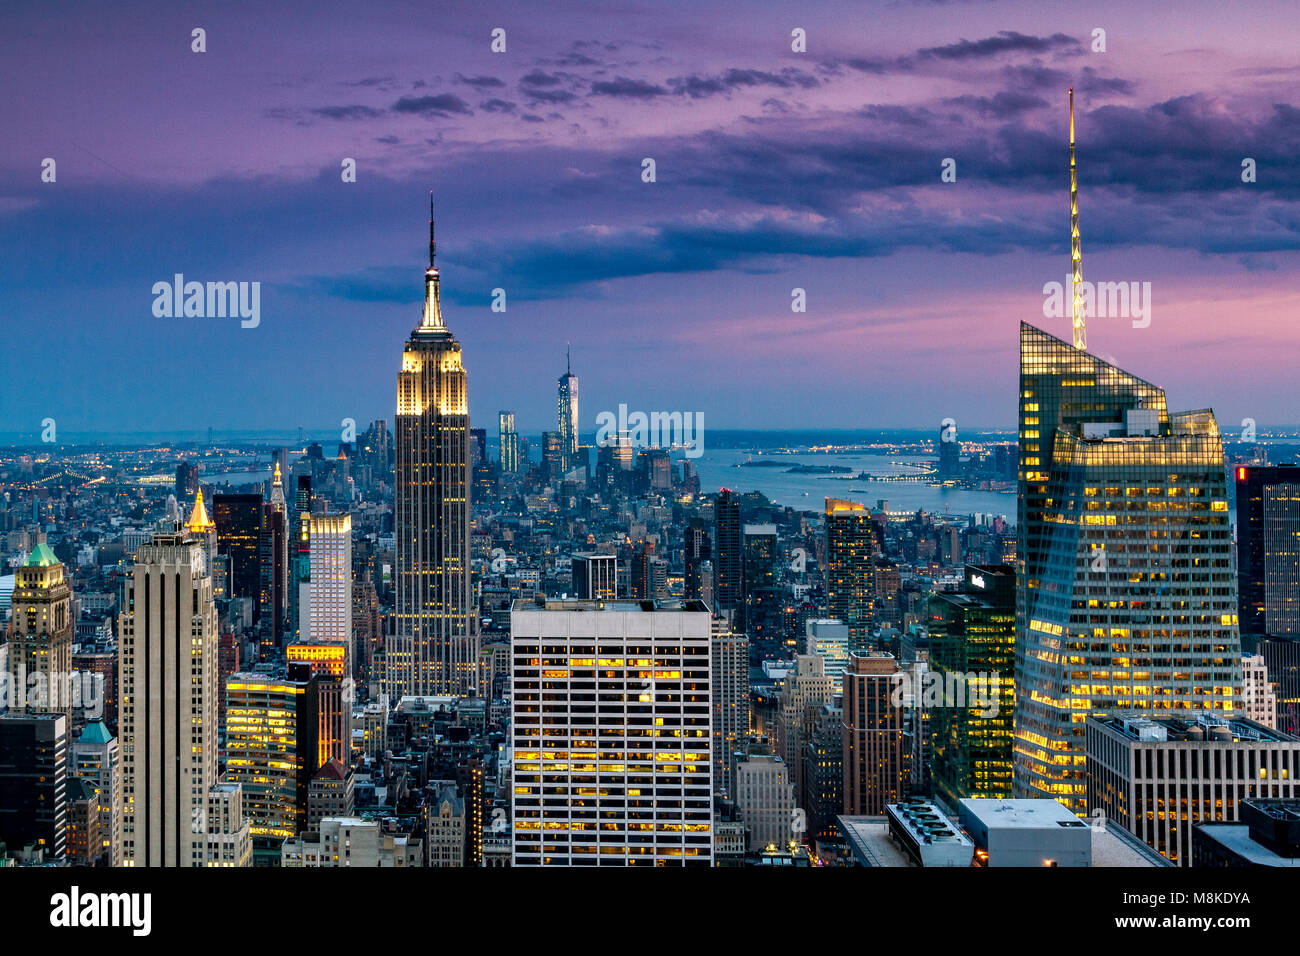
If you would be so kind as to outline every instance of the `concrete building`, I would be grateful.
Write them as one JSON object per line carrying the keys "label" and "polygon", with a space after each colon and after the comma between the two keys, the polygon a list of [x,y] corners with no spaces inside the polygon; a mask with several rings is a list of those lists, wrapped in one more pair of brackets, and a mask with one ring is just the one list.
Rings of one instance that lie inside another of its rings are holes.
{"label": "concrete building", "polygon": [[304,834],[285,841],[282,848],[282,866],[288,868],[400,868],[423,867],[423,853],[421,841],[406,834],[385,832],[379,821],[354,817],[334,818],[322,819],[319,832]]}
{"label": "concrete building", "polygon": [[1178,866],[1190,866],[1193,858],[1193,833],[1198,823],[1237,822],[1240,803],[1249,799],[1296,799],[1300,764],[1300,739],[1246,719],[1201,715],[1195,719],[1092,717],[1085,724],[1089,812],[1128,830]]}
{"label": "concrete building", "polygon": [[798,821],[794,790],[786,764],[780,756],[762,753],[749,753],[738,756],[735,763],[735,804],[738,814],[746,829],[746,851],[761,851],[770,846],[783,849],[794,839]]}
{"label": "concrete building", "polygon": [[466,865],[466,812],[465,801],[458,796],[454,787],[445,787],[435,801],[430,802],[424,809],[426,858],[425,867],[460,867]]}
{"label": "concrete building", "polygon": [[11,712],[60,712],[71,718],[76,695],[72,686],[72,647],[75,630],[70,587],[64,573],[64,567],[47,544],[41,542],[33,548],[16,572],[8,634],[8,677]]}
{"label": "concrete building", "polygon": [[711,643],[711,682],[713,783],[715,795],[730,795],[732,791],[732,757],[743,745],[749,733],[750,706],[749,647],[745,635],[733,633],[723,619],[714,619]]}
{"label": "concrete building", "polygon": [[1243,656],[1243,712],[1245,717],[1269,728],[1278,727],[1277,697],[1270,679],[1264,655]]}
{"label": "concrete building", "polygon": [[1045,799],[964,798],[959,803],[959,821],[975,843],[976,865],[992,867],[1087,867],[1092,865],[1092,828],[1058,801]]}
{"label": "concrete building", "polygon": [[217,614],[202,543],[182,532],[159,531],[150,543],[139,546],[119,620],[120,744],[122,757],[123,865],[185,867],[238,864],[249,835],[240,807],[229,808],[230,790],[217,787],[218,646]]}
{"label": "concrete building", "polygon": [[712,865],[711,631],[709,610],[698,601],[675,604],[622,601],[537,600],[516,600],[511,609],[513,775],[511,821],[514,865],[601,865]]}
{"label": "concrete building", "polygon": [[319,832],[320,821],[327,817],[351,817],[355,810],[354,773],[352,769],[345,767],[336,759],[332,759],[319,769],[309,784],[306,829],[310,832]]}

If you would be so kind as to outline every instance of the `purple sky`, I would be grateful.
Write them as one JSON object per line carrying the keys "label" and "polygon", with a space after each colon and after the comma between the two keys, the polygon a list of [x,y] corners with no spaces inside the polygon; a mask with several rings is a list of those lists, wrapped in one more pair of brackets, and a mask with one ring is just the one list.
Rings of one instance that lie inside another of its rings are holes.
{"label": "purple sky", "polygon": [[[391,416],[401,343],[420,318],[428,188],[435,189],[445,316],[465,348],[474,421],[494,434],[496,409],[513,408],[524,430],[553,427],[555,383],[571,340],[586,432],[602,409],[699,410],[712,428],[935,426],[946,415],[971,428],[1015,422],[1017,323],[1024,318],[1068,339],[1069,319],[1044,319],[1042,286],[1069,271],[1066,87],[1076,87],[1084,279],[1152,283],[1151,326],[1099,317],[1088,326],[1091,350],[1168,389],[1171,408],[1214,407],[1227,431],[1249,415],[1262,424],[1300,422],[1295,385],[1300,222],[1300,28],[1290,4],[820,3],[344,3],[48,3],[0,13],[0,76],[5,92],[0,157],[0,277],[7,342],[0,352],[0,432],[38,432],[48,416],[66,432],[298,427]],[[261,281],[261,326],[242,330],[237,319],[154,318],[151,285],[180,271],[189,279]],[[807,289],[807,313],[790,312],[791,288]],[[1242,157],[1258,161],[1258,182],[1241,182]],[[40,182],[42,158],[57,160],[57,183]],[[341,182],[342,158],[357,159],[358,182]],[[207,53],[190,52],[193,27],[207,30]],[[939,182],[944,157],[957,159],[957,182]],[[807,30],[807,53],[790,51],[792,28]],[[492,28],[507,30],[507,52],[490,52]],[[507,312],[490,311],[492,288],[507,289]],[[656,159],[657,183],[641,182],[642,158]],[[1106,30],[1106,53],[1090,51],[1096,27]]]}

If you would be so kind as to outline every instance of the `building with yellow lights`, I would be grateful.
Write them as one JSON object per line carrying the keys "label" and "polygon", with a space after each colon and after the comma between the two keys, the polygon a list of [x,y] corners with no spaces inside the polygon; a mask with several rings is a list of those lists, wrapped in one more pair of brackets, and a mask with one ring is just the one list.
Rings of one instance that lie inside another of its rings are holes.
{"label": "building with yellow lights", "polygon": [[513,770],[511,829],[513,865],[642,866],[712,865],[712,753],[710,701],[710,612],[699,600],[675,604],[646,601],[517,600],[511,610]]}
{"label": "building with yellow lights", "polygon": [[1085,720],[1102,715],[1194,718],[1199,712],[1230,716],[1240,708],[1243,681],[1234,566],[1222,438],[1211,410],[1169,413],[1163,390],[1036,328],[1021,323],[1020,457],[1016,626],[1015,795],[1056,798],[1078,813],[1087,810]]}

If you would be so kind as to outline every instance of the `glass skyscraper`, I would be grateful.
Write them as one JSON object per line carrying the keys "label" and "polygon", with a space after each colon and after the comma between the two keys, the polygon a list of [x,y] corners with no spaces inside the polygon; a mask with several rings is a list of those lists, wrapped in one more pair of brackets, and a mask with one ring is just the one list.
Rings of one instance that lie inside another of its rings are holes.
{"label": "glass skyscraper", "polygon": [[558,380],[557,408],[558,432],[560,447],[561,472],[566,473],[577,466],[578,458],[578,432],[579,424],[578,401],[578,377],[571,372],[566,350],[566,372]]}
{"label": "glass skyscraper", "polygon": [[1236,589],[1222,440],[1212,411],[1168,412],[1163,390],[1022,322],[1019,434],[1021,446],[1017,553],[1015,787],[1018,796],[1054,797],[1078,812],[1086,809],[1084,722],[1089,715],[1190,716],[1199,711],[1228,714],[1238,706],[1242,682]]}
{"label": "glass skyscraper", "polygon": [[393,694],[469,696],[477,685],[478,633],[471,607],[472,597],[469,561],[470,513],[469,424],[466,372],[462,364],[461,347],[444,324],[441,311],[431,208],[430,231],[430,264],[425,274],[426,297],[423,318],[406,343],[397,383],[396,451],[396,634],[387,658],[386,689]]}
{"label": "glass skyscraper", "polygon": [[849,627],[850,651],[861,653],[867,651],[874,605],[873,529],[870,512],[864,504],[833,498],[825,498],[825,511],[827,550],[827,565],[826,580],[829,614]]}

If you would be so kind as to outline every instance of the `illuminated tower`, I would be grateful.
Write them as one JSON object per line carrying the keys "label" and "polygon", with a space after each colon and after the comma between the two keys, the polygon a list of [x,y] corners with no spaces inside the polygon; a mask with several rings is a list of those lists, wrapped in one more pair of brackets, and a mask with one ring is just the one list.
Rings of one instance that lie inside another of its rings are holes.
{"label": "illuminated tower", "polygon": [[1073,88],[1069,92],[1070,132],[1069,158],[1071,193],[1070,205],[1071,213],[1072,303],[1073,344],[1076,349],[1086,350],[1086,336],[1085,319],[1082,296],[1081,247],[1078,223],[1078,193],[1075,148],[1075,138]]}
{"label": "illuminated tower", "polygon": [[578,377],[571,372],[568,349],[566,347],[566,373],[559,378],[557,405],[561,468],[564,474],[576,467],[578,456]]}
{"label": "illuminated tower", "polygon": [[1087,809],[1084,722],[1088,716],[1230,716],[1241,706],[1242,668],[1237,618],[1237,589],[1221,435],[1211,410],[1169,413],[1163,390],[1022,322],[1019,435],[1021,444],[1017,555],[1014,789],[1017,796],[1053,797],[1080,813]]}
{"label": "illuminated tower", "polygon": [[206,509],[201,488],[196,491],[194,507],[191,512],[187,525],[190,534],[201,541],[204,547],[205,567],[210,574],[212,574],[217,540],[215,523],[211,520]]}
{"label": "illuminated tower", "polygon": [[396,511],[395,516],[397,603],[396,634],[387,658],[389,693],[468,696],[475,689],[478,642],[477,622],[471,612],[469,422],[466,373],[462,364],[461,347],[444,324],[440,303],[431,197],[429,263],[425,276],[425,303],[422,321],[407,341],[397,382],[396,460]]}
{"label": "illuminated tower", "polygon": [[849,626],[850,651],[865,652],[870,641],[870,630],[874,607],[873,527],[870,513],[864,504],[833,498],[825,498],[825,513],[827,552],[826,589],[830,616]]}

